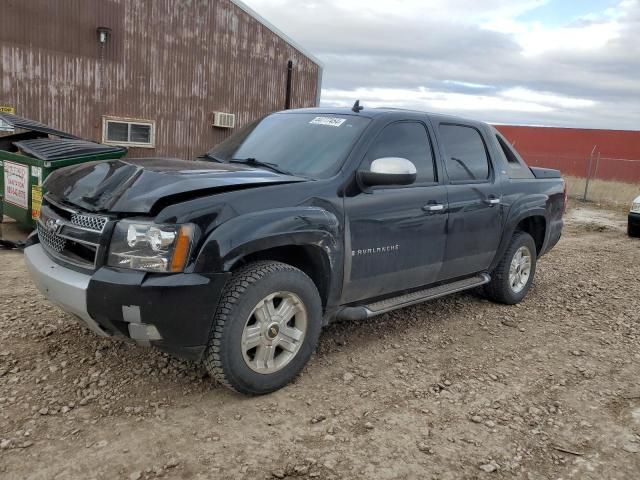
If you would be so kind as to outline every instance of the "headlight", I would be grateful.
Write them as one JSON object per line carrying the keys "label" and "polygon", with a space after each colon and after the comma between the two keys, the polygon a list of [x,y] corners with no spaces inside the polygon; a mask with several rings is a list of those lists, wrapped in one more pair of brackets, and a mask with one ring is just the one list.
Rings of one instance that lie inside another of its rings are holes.
{"label": "headlight", "polygon": [[190,224],[180,225],[159,225],[149,222],[122,220],[116,225],[109,250],[108,266],[155,272],[179,272],[183,271],[188,260],[193,238],[194,226]]}
{"label": "headlight", "polygon": [[636,213],[640,213],[640,202],[638,203],[633,203],[632,205],[631,212]]}

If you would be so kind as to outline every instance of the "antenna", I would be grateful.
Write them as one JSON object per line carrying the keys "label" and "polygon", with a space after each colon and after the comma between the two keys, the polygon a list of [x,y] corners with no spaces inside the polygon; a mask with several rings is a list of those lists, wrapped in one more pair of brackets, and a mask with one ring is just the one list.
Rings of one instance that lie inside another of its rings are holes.
{"label": "antenna", "polygon": [[357,100],[352,108],[352,111],[356,113],[358,113],[365,109],[363,108],[365,107],[360,106],[360,100]]}

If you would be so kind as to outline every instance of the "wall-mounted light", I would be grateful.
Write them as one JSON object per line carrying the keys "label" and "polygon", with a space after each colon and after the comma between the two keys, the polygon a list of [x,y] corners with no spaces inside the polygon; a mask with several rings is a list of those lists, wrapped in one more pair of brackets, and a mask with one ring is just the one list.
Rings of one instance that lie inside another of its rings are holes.
{"label": "wall-mounted light", "polygon": [[99,44],[102,46],[106,45],[111,35],[112,29],[107,27],[98,27],[97,30],[97,36]]}

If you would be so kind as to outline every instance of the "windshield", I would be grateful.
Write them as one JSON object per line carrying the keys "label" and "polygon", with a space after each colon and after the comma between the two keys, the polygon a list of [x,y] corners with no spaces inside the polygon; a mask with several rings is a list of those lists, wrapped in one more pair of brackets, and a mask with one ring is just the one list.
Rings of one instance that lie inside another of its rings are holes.
{"label": "windshield", "polygon": [[269,165],[283,172],[289,172],[295,175],[320,179],[330,177],[337,172],[354,144],[368,124],[370,120],[362,117],[346,115],[322,114],[280,113],[268,116],[250,125],[214,148],[205,156],[218,161],[227,162],[236,161],[259,167]]}

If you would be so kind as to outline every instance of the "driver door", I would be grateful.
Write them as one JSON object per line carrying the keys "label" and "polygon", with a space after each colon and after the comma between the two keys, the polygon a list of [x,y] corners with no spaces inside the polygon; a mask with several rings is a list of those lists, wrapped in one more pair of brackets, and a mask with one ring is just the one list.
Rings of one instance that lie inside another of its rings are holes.
{"label": "driver door", "polygon": [[403,121],[388,124],[378,136],[369,150],[360,168],[367,169],[374,160],[387,157],[400,157],[411,161],[417,168],[417,180],[414,185],[402,187],[373,187],[369,193],[362,192],[345,200],[346,224],[346,258],[343,303],[350,303],[412,289],[436,282],[443,264],[445,249],[448,204],[446,187],[440,183],[428,126],[420,121]]}

